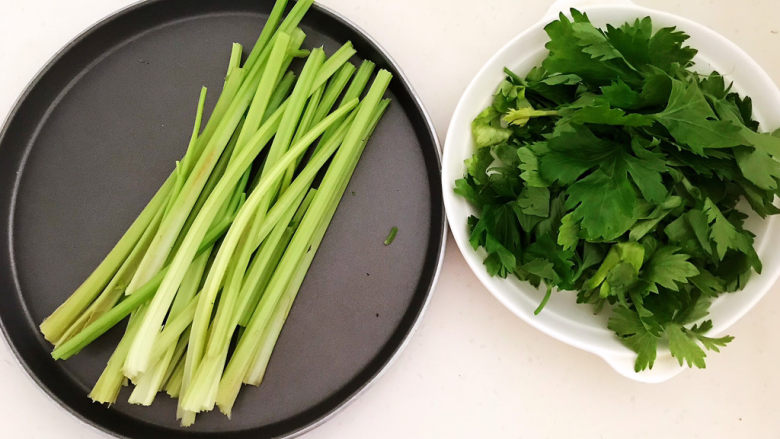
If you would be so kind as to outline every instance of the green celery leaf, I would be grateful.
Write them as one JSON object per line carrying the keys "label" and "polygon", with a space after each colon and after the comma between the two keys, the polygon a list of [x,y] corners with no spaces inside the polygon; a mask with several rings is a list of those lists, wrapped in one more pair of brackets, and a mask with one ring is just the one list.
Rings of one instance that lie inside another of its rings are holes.
{"label": "green celery leaf", "polygon": [[648,331],[642,323],[637,313],[632,310],[622,306],[617,306],[613,310],[608,322],[608,328],[615,332],[623,343],[637,354],[634,371],[639,372],[643,370],[652,368],[656,358],[658,338]]}
{"label": "green celery leaf", "polygon": [[611,178],[601,170],[597,170],[586,177],[576,182],[567,189],[568,198],[566,202],[566,207],[574,210],[574,215],[581,220],[580,224],[586,238],[592,240],[602,239],[607,240],[614,239],[626,232],[635,223],[634,209],[637,199],[636,194],[625,174],[621,175],[616,175]]}
{"label": "green celery leaf", "polygon": [[766,152],[758,149],[746,147],[734,148],[734,154],[736,161],[743,176],[758,187],[762,189],[775,191],[778,187],[778,181],[780,178],[780,163]]}
{"label": "green celery leaf", "polygon": [[672,88],[667,107],[661,112],[653,116],[656,120],[669,130],[670,134],[680,143],[687,146],[696,154],[704,155],[707,148],[723,148],[737,146],[744,142],[738,126],[728,121],[716,120],[716,116],[696,83],[687,83],[677,80],[672,80]]}
{"label": "green celery leaf", "polygon": [[610,45],[602,32],[594,28],[590,23],[586,15],[576,10],[571,9],[572,22],[563,13],[559,14],[559,19],[549,24],[544,28],[551,40],[545,45],[549,52],[542,65],[547,71],[568,74],[575,74],[583,78],[586,82],[599,85],[607,84],[618,78],[635,83],[639,81],[640,77],[623,59],[621,54]]}
{"label": "green celery leaf", "polygon": [[[678,284],[684,284],[688,282],[688,279],[699,274],[699,270],[689,261],[689,255],[678,253],[679,248],[669,246],[665,246],[656,250],[654,254],[646,264],[643,270],[644,279],[665,288],[676,291],[679,289]],[[651,290],[658,293],[657,287],[653,286]]]}
{"label": "green celery leaf", "polygon": [[557,243],[563,247],[566,250],[574,249],[579,241],[579,236],[580,228],[577,219],[573,213],[570,213],[562,217],[560,227],[557,238]]}
{"label": "green celery leaf", "polygon": [[687,334],[682,326],[673,323],[666,326],[665,333],[669,341],[669,346],[672,356],[676,358],[681,366],[685,363],[690,367],[695,366],[702,369],[706,366],[705,361],[706,353],[699,347],[694,338],[692,338]]}
{"label": "green celery leaf", "polygon": [[719,348],[724,347],[735,338],[732,336],[725,336],[717,338],[712,338],[699,334],[695,334],[696,338],[701,342],[704,347],[708,350],[716,352],[720,352]]}
{"label": "green celery leaf", "polygon": [[598,166],[610,168],[615,166],[623,153],[623,149],[609,140],[598,138],[589,128],[579,125],[573,125],[561,129],[547,141],[547,145],[550,151],[539,158],[539,171],[544,180],[553,182],[558,181],[562,184],[571,184],[587,171],[592,168]]}
{"label": "green celery leaf", "polygon": [[746,246],[752,248],[752,244],[746,241],[745,235],[739,232],[731,222],[726,219],[716,205],[708,198],[704,201],[704,207],[703,211],[710,223],[710,236],[716,247],[718,258],[722,260],[727,250],[730,249],[738,250],[747,253]]}
{"label": "green celery leaf", "polygon": [[516,201],[522,212],[528,215],[532,215],[545,218],[549,215],[550,193],[548,189],[543,187],[530,187],[530,186],[523,189]]}
{"label": "green celery leaf", "polygon": [[[518,166],[521,171],[520,177],[525,181],[527,185],[535,187],[546,187],[550,185],[541,176],[539,172],[539,164],[538,157],[531,146],[525,146],[518,148],[517,155],[520,162]],[[546,145],[543,144],[536,144],[538,150],[543,146],[546,151]]]}
{"label": "green celery leaf", "polygon": [[491,106],[482,111],[474,120],[471,125],[473,139],[477,148],[481,148],[497,144],[506,141],[512,134],[511,130],[500,126],[500,114]]}
{"label": "green celery leaf", "polygon": [[725,290],[725,287],[722,280],[703,268],[699,268],[700,273],[696,276],[690,278],[690,282],[703,294],[707,296],[713,297],[719,294]]}

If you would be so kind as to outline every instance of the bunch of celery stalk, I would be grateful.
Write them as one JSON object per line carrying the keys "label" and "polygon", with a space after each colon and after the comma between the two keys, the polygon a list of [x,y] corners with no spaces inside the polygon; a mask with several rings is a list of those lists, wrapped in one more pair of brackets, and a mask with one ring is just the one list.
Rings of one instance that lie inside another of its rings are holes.
{"label": "bunch of celery stalk", "polygon": [[[222,92],[205,126],[201,127],[206,89],[201,91],[192,135],[186,153],[146,207],[98,267],[74,293],[39,326],[46,339],[55,345],[52,355],[56,360],[69,358],[129,315],[125,332],[89,396],[100,403],[114,403],[123,384],[134,383],[129,402],[148,406],[162,389],[178,400],[177,416],[185,426],[194,423],[196,413],[213,409],[215,404],[228,416],[243,382],[259,386],[284,321],[372,131],[390,102],[383,97],[392,75],[380,69],[368,87],[375,66],[366,60],[357,69],[348,60],[356,53],[349,42],[327,58],[322,48],[303,50],[304,33],[298,26],[313,0],[299,0],[283,19],[287,0],[278,0],[257,42],[242,65],[242,46],[234,43]],[[298,77],[288,69],[295,58],[306,58]],[[319,175],[318,188],[312,186]]]}

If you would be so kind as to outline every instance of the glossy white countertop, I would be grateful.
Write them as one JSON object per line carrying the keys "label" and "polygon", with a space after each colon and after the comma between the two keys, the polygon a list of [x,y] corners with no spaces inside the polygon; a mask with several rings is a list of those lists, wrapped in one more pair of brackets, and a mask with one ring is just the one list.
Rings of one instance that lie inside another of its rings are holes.
{"label": "glossy white countertop", "polygon": [[[304,436],[308,439],[391,438],[677,438],[757,438],[780,437],[780,417],[778,413],[780,346],[776,334],[780,333],[780,285],[776,286],[747,316],[728,331],[737,338],[721,353],[708,356],[708,369],[688,371],[663,384],[648,385],[631,382],[611,370],[602,360],[544,335],[513,316],[481,286],[450,239],[438,285],[422,322],[408,345],[391,367],[359,398],[320,427]],[[348,17],[379,41],[400,64],[427,106],[442,141],[455,104],[470,79],[494,51],[541,16],[552,1],[490,0],[324,0],[320,2]],[[30,79],[56,51],[83,30],[110,13],[132,3],[128,0],[0,0],[0,121]],[[644,0],[637,3],[682,15],[713,28],[742,47],[759,62],[776,82],[780,82],[780,2],[769,0]],[[28,377],[2,338],[0,348],[0,436],[11,438],[105,438],[104,434],[78,420],[52,400]]]}

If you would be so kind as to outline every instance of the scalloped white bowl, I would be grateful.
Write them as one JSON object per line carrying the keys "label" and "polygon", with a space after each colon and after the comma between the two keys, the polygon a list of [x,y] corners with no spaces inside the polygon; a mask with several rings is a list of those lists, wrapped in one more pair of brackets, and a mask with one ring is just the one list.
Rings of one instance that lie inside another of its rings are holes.
{"label": "scalloped white bowl", "polygon": [[[565,2],[558,2],[543,19],[512,39],[487,62],[468,86],[458,104],[451,120],[444,148],[442,178],[445,205],[450,226],[456,242],[470,267],[486,288],[503,304],[526,322],[554,338],[599,356],[624,377],[643,382],[663,382],[684,370],[666,349],[660,351],[653,369],[637,373],[633,369],[635,354],[623,345],[606,326],[607,314],[594,315],[590,306],[575,303],[575,292],[555,292],[544,310],[537,316],[532,315],[543,295],[542,291],[514,278],[502,279],[488,275],[483,264],[485,254],[482,250],[474,251],[468,241],[467,216],[477,213],[471,205],[453,192],[454,181],[465,173],[464,160],[470,157],[474,150],[470,129],[471,120],[491,102],[492,95],[504,76],[502,71],[505,66],[522,75],[541,62],[547,52],[544,46],[548,39],[543,27],[555,18]],[[700,51],[695,59],[696,68],[704,72],[716,70],[733,82],[736,91],[753,99],[754,115],[764,130],[780,127],[780,92],[765,71],[741,49],[721,35],[702,25],[675,15],[630,4],[577,7],[587,13],[594,25],[602,27],[608,24],[618,25],[638,17],[651,16],[655,28],[675,26],[691,36],[687,43]],[[776,218],[763,220],[753,215],[746,226],[757,235],[755,246],[764,266],[763,273],[752,277],[745,289],[735,294],[724,294],[714,301],[710,315],[714,325],[711,334],[720,334],[746,314],[774,284],[780,274],[780,235]],[[717,357],[709,356],[710,361],[717,361]]]}

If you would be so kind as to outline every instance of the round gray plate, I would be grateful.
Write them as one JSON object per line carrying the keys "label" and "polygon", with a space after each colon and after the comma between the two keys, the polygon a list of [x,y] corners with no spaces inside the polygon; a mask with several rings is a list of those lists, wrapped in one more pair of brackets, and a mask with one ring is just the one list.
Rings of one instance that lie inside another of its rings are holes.
{"label": "round gray plate", "polygon": [[[36,326],[62,302],[96,266],[158,188],[186,147],[200,85],[209,87],[209,106],[213,105],[221,87],[232,41],[251,48],[273,4],[267,0],[156,0],[138,4],[109,17],[73,41],[46,66],[21,97],[0,135],[0,319],[6,336],[27,370],[52,397],[83,419],[108,432],[126,437],[260,437],[292,435],[310,427],[348,401],[378,374],[407,339],[433,287],[441,258],[445,231],[437,141],[429,121],[399,69],[377,45],[353,25],[316,5],[303,21],[307,47],[324,46],[328,54],[350,39],[360,55],[395,73],[388,95],[393,101],[365,151],[282,332],[261,388],[243,387],[230,420],[217,412],[199,415],[194,427],[182,430],[175,419],[175,401],[160,393],[151,408],[127,404],[128,388],[122,391],[117,404],[108,409],[86,398],[121,335],[124,322],[68,361],[55,362]],[[392,226],[399,228],[397,237],[390,247],[382,244]]]}

